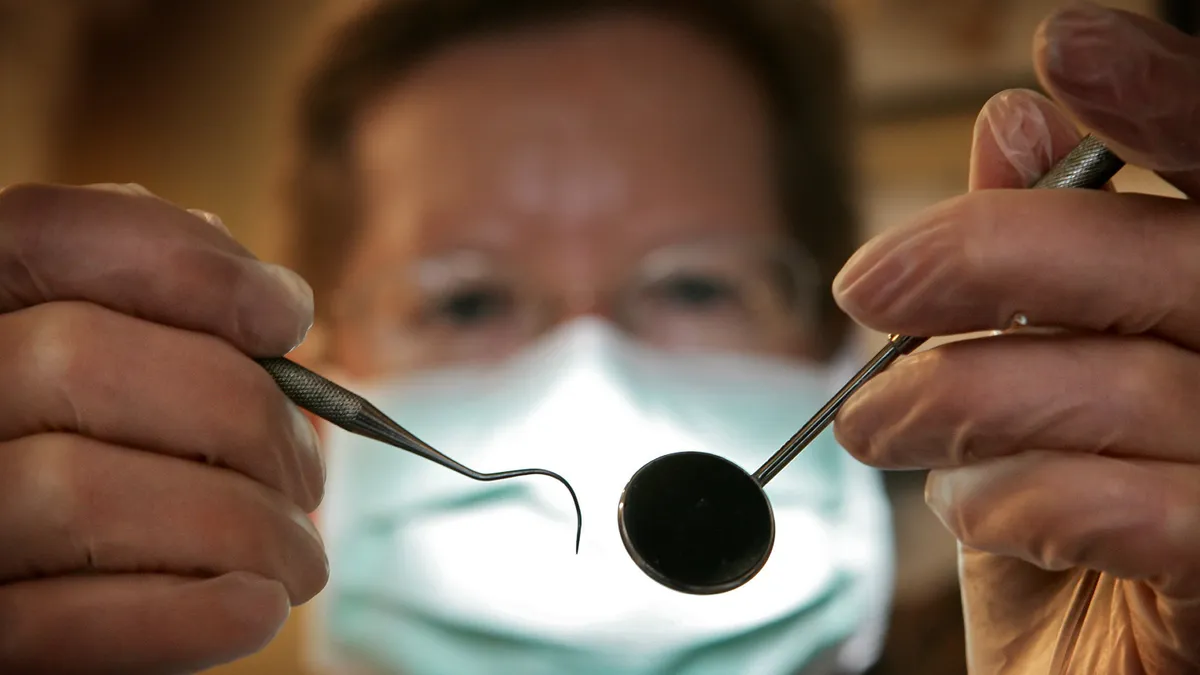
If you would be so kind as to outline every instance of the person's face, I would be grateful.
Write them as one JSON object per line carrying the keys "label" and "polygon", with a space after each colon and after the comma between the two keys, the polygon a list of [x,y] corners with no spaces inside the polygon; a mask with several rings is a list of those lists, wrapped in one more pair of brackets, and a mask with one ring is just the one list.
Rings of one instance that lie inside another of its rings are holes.
{"label": "person's face", "polygon": [[803,311],[813,293],[802,253],[788,249],[770,154],[772,136],[765,103],[752,78],[717,45],[685,28],[651,18],[615,17],[458,45],[428,60],[362,114],[354,140],[362,208],[362,230],[337,291],[331,356],[350,374],[361,377],[504,357],[560,323],[586,314],[605,318],[647,344],[666,348],[756,352],[806,357],[813,325]]}

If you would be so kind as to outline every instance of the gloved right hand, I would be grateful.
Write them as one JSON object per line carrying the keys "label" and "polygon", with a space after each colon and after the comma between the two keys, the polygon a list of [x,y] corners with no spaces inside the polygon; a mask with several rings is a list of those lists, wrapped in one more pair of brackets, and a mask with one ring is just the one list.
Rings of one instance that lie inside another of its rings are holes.
{"label": "gloved right hand", "polygon": [[323,546],[308,517],[322,498],[324,472],[314,428],[250,356],[281,355],[300,342],[312,321],[312,291],[295,273],[256,261],[214,218],[175,207],[135,186],[68,187],[25,185],[0,191],[0,410],[0,673],[173,673],[197,671],[259,650],[276,634],[292,606],[305,602],[324,586],[328,572]]}
{"label": "gloved right hand", "polygon": [[[841,410],[838,435],[857,456],[880,468],[931,468],[926,494],[931,508],[959,541],[968,666],[970,674],[1165,675],[1200,673],[1200,388],[1200,134],[1200,40],[1138,15],[1084,3],[1059,10],[1042,26],[1035,53],[1039,76],[1059,105],[1031,91],[1011,91],[995,97],[981,113],[972,154],[971,194],[936,205],[908,224],[885,233],[847,266],[839,299],[858,321],[886,333],[953,335],[1004,327],[1019,312],[1036,330],[955,342],[905,359],[864,386]],[[1071,115],[1131,164],[1155,171],[1187,200],[1109,191],[1023,189],[1080,141]]]}

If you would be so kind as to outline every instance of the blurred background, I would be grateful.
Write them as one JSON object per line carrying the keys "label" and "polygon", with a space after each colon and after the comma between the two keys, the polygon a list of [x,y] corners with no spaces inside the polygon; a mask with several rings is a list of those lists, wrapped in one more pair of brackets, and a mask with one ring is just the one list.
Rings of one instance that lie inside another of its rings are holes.
{"label": "blurred background", "polygon": [[[135,182],[178,204],[218,213],[237,237],[265,259],[276,258],[283,227],[279,206],[281,168],[288,159],[288,126],[297,78],[330,23],[362,3],[357,0],[0,0],[0,186],[20,181]],[[991,94],[1008,87],[1037,87],[1030,63],[1031,37],[1038,22],[1057,3],[1052,0],[833,0],[844,20],[853,51],[861,105],[860,157],[864,212],[870,232],[901,222],[918,210],[965,189],[969,146],[976,111]],[[963,673],[954,544],[923,506],[920,475],[892,478],[900,556],[895,614],[887,659],[878,672]],[[214,673],[304,673],[300,653],[305,615],[303,607],[265,653]],[[1195,34],[1200,4],[1194,0],[1114,0],[1103,3],[1162,18]],[[1173,194],[1151,174],[1128,168],[1117,179],[1121,189]],[[907,620],[918,615],[943,617],[937,622]]]}

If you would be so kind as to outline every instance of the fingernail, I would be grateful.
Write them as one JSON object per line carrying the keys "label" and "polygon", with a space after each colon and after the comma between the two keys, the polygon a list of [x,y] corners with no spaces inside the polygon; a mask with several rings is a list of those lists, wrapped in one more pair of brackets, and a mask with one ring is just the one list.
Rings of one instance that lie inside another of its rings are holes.
{"label": "fingernail", "polygon": [[1200,56],[1191,37],[1166,24],[1138,14],[1086,4],[1061,11],[1045,22],[1038,34],[1038,59],[1043,65],[1047,87],[1085,124],[1101,133],[1126,161],[1162,173],[1193,172],[1200,164],[1200,136],[1196,135],[1195,93],[1200,71]]}
{"label": "fingernail", "polygon": [[299,318],[299,323],[297,332],[298,336],[292,347],[301,343],[313,325],[314,305],[314,297],[312,288],[304,279],[294,272],[282,266],[269,263],[263,263],[263,267],[266,272],[277,280],[292,298],[293,306]]}
{"label": "fingernail", "polygon": [[310,477],[306,482],[306,488],[309,492],[310,502],[314,505],[320,502],[323,494],[326,477],[326,468],[321,450],[319,438],[315,428],[304,412],[297,406],[289,403],[289,409],[292,415],[293,425],[293,435],[306,460],[306,464],[316,463],[319,473],[315,482]]}
{"label": "fingernail", "polygon": [[984,498],[988,483],[995,479],[991,461],[978,464],[931,470],[927,477],[925,492],[925,500],[928,507],[947,529],[956,534],[961,534],[962,530],[961,516],[964,502],[973,498]]}
{"label": "fingernail", "polygon": [[976,127],[976,134],[991,133],[998,148],[1008,162],[1020,175],[1023,181],[1031,186],[1054,161],[1051,133],[1046,117],[1036,101],[1037,94],[1021,90],[1009,90],[996,95],[984,108]]}
{"label": "fingernail", "polygon": [[946,476],[946,470],[931,470],[927,477],[924,494],[924,498],[927,505],[945,524],[944,514],[946,514],[953,499],[950,483]]}
{"label": "fingernail", "polygon": [[1121,45],[1127,46],[1130,38],[1143,37],[1142,32],[1121,13],[1090,2],[1077,2],[1054,13],[1046,22],[1036,38],[1036,49],[1044,53],[1047,70],[1059,86],[1093,86],[1102,81],[1118,81],[1111,72],[1111,66],[1119,64]]}
{"label": "fingernail", "polygon": [[[248,588],[257,591],[263,591],[278,598],[279,608],[284,617],[290,615],[291,608],[286,589],[283,584],[276,580],[267,578],[254,573],[243,571],[234,571],[219,576],[197,582],[202,584],[217,585],[238,588]],[[240,594],[223,596],[235,601],[238,611],[244,607],[240,604],[243,599]]]}
{"label": "fingernail", "polygon": [[188,209],[188,212],[200,218],[206,222],[211,226],[219,230],[225,234],[232,236],[230,231],[220,218],[215,214],[199,209]]}
{"label": "fingernail", "polygon": [[961,522],[957,514],[956,503],[956,496],[961,494],[958,483],[964,478],[963,474],[971,472],[972,467],[959,467],[948,469],[936,469],[929,471],[926,482],[924,496],[927,507],[948,531],[957,536],[962,534]]}
{"label": "fingernail", "polygon": [[931,245],[929,228],[895,227],[863,249],[850,261],[835,280],[834,298],[840,307],[855,318],[882,321],[904,315],[906,306],[917,288],[927,284],[938,272],[929,265],[929,253],[926,249]]}

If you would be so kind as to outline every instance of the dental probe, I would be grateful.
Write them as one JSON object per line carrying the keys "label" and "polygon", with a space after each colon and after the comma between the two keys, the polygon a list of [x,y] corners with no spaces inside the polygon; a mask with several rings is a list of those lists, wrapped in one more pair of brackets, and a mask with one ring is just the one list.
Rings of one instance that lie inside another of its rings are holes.
{"label": "dental probe", "polygon": [[573,487],[561,476],[545,469],[526,469],[488,473],[481,473],[464,466],[433,448],[384,414],[367,400],[285,357],[255,359],[271,376],[286,396],[298,406],[345,430],[407,451],[475,480],[486,482],[531,475],[541,475],[551,477],[564,485],[573,499],[577,517],[576,553],[578,553],[581,538],[582,518],[580,505]]}

